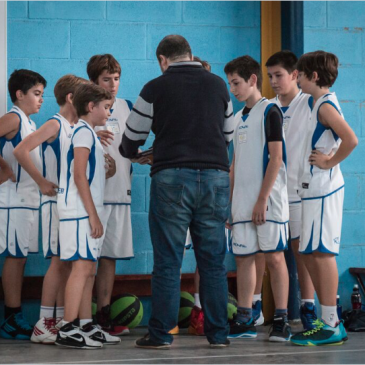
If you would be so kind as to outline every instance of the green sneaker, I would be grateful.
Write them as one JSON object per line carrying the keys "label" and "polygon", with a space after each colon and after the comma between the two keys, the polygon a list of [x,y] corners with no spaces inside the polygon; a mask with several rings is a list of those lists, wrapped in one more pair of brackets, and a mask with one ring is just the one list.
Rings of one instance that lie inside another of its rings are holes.
{"label": "green sneaker", "polygon": [[335,345],[342,345],[348,338],[342,321],[334,328],[326,324],[321,320],[317,320],[312,323],[315,325],[315,328],[311,330],[298,333],[291,337],[291,342],[296,345],[307,346]]}

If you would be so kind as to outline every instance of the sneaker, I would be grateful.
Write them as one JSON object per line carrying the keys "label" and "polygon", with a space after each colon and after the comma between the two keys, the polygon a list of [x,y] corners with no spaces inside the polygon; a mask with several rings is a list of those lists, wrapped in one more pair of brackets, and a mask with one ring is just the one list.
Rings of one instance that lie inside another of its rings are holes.
{"label": "sneaker", "polygon": [[260,326],[264,324],[264,318],[262,310],[262,302],[261,300],[257,300],[252,306],[252,315],[254,320],[255,326]]}
{"label": "sneaker", "polygon": [[149,333],[142,338],[138,340],[136,340],[135,345],[135,347],[139,348],[150,349],[158,349],[167,350],[171,348],[171,344],[167,342],[161,343],[156,342],[150,339]]}
{"label": "sneaker", "polygon": [[129,328],[124,326],[118,325],[114,323],[113,322],[110,317],[110,305],[104,306],[101,310],[96,313],[96,320],[97,324],[101,327],[103,331],[108,333],[113,336],[120,336],[127,335],[130,333]]}
{"label": "sneaker", "polygon": [[227,338],[226,341],[223,343],[216,343],[214,342],[210,343],[210,347],[213,348],[224,348],[229,346],[230,344],[230,342]]}
{"label": "sneaker", "polygon": [[317,320],[314,322],[315,328],[311,330],[298,333],[292,336],[291,341],[294,345],[309,346],[332,345],[342,345],[348,339],[347,334],[342,321],[338,323],[336,327],[332,327],[326,324],[321,320]]}
{"label": "sneaker", "polygon": [[57,338],[58,329],[56,327],[56,319],[54,318],[48,318],[42,317],[36,324],[34,327],[33,332],[31,337],[31,341],[34,343],[49,344],[54,344]]}
{"label": "sneaker", "polygon": [[269,341],[274,342],[286,342],[290,340],[291,336],[291,328],[288,322],[287,316],[274,316],[274,320],[273,324],[270,329],[269,337]]}
{"label": "sneaker", "polygon": [[84,333],[81,330],[77,325],[78,321],[76,319],[74,322],[70,322],[62,326],[58,332],[56,341],[55,342],[56,345],[69,348],[88,349],[99,349],[103,347],[103,343],[99,341],[95,341],[90,338]]}
{"label": "sneaker", "polygon": [[253,318],[251,318],[249,322],[245,323],[237,320],[236,316],[232,322],[231,321],[230,328],[230,334],[229,332],[228,338],[256,338],[257,336],[257,330],[256,330]]}
{"label": "sneaker", "polygon": [[95,325],[91,322],[90,322],[86,324],[81,328],[82,333],[91,339],[91,340],[100,342],[105,345],[115,345],[120,343],[121,341],[120,337],[113,336],[106,332],[102,330],[102,329],[99,325]]}
{"label": "sneaker", "polygon": [[20,312],[11,314],[1,325],[0,328],[0,337],[7,339],[26,340],[30,340],[31,336],[32,336],[33,328],[23,316],[22,312]]}
{"label": "sneaker", "polygon": [[315,327],[314,323],[317,319],[317,313],[316,308],[314,304],[309,302],[305,302],[305,304],[300,307],[300,317],[303,325],[304,331],[308,331],[314,329]]}
{"label": "sneaker", "polygon": [[179,326],[176,326],[168,332],[169,334],[174,335],[178,335],[179,333]]}
{"label": "sneaker", "polygon": [[188,330],[188,333],[191,334],[199,336],[203,336],[204,334],[204,314],[201,308],[194,306],[191,312],[191,316],[190,323]]}

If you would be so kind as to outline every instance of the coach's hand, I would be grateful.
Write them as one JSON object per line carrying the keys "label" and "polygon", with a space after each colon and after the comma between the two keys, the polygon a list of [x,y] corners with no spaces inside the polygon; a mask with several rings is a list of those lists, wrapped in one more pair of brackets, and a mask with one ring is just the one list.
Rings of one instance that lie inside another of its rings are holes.
{"label": "coach's hand", "polygon": [[256,225],[261,225],[265,223],[266,222],[266,218],[267,200],[265,199],[263,199],[259,197],[254,207],[252,215],[252,222]]}
{"label": "coach's hand", "polygon": [[106,147],[108,147],[108,145],[111,145],[113,140],[114,140],[114,135],[111,131],[105,130],[100,130],[96,132],[97,135],[100,139],[101,144]]}
{"label": "coach's hand", "polygon": [[55,184],[45,179],[44,178],[41,184],[40,182],[39,188],[42,194],[44,195],[51,196],[55,196],[57,193],[58,186]]}
{"label": "coach's hand", "polygon": [[103,233],[103,226],[97,214],[94,216],[89,216],[89,222],[91,230],[91,237],[96,239],[102,237]]}
{"label": "coach's hand", "polygon": [[14,174],[11,168],[3,168],[1,169],[0,170],[0,185],[4,183],[5,182],[10,179],[12,182],[16,182],[16,179]]}
{"label": "coach's hand", "polygon": [[328,161],[330,160],[333,155],[333,153],[332,153],[328,155],[324,154],[317,150],[313,150],[311,153],[311,155],[309,157],[309,163],[314,166],[316,166],[321,169],[325,169],[326,170],[330,168],[328,165]]}
{"label": "coach's hand", "polygon": [[[148,164],[152,165],[153,161],[153,156],[151,155],[149,156],[145,156],[138,158],[131,159],[129,160],[133,163],[138,163],[142,165]],[[140,149],[138,149],[138,153],[140,153],[143,151]]]}

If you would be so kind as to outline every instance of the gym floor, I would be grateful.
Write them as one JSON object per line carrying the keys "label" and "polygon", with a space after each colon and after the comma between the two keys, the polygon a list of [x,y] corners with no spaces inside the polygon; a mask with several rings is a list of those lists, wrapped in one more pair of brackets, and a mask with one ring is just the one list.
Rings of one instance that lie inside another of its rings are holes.
{"label": "gym floor", "polygon": [[[181,330],[181,334],[176,336],[172,348],[168,350],[152,350],[138,349],[134,347],[135,340],[143,336],[146,332],[146,328],[138,328],[132,331],[130,335],[123,337],[120,345],[104,347],[100,350],[81,350],[67,349],[49,345],[39,345],[26,342],[0,339],[0,364],[7,364],[21,363],[34,364],[125,364],[129,363],[148,364],[237,364],[241,363],[266,364],[325,364],[329,363],[336,364],[360,364],[365,363],[365,333],[349,333],[349,340],[343,346],[306,347],[297,347],[289,343],[281,344],[268,342],[268,336],[269,326],[258,327],[258,338],[253,340],[231,340],[231,346],[223,349],[211,349],[204,337],[194,337],[187,334],[186,330]],[[296,332],[300,330],[299,326],[292,329]]]}

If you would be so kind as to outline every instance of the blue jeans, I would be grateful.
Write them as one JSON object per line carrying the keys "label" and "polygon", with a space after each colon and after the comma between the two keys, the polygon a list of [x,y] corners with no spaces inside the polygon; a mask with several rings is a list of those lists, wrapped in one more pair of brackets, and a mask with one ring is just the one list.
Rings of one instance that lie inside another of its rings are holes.
{"label": "blue jeans", "polygon": [[184,168],[165,169],[152,176],[150,200],[149,223],[154,255],[154,266],[152,276],[152,312],[149,324],[149,331],[151,339],[159,343],[163,342],[172,343],[173,337],[168,332],[177,325],[180,299],[180,274],[187,231],[189,227],[191,235],[200,276],[200,298],[205,317],[204,328],[205,334],[209,342],[220,343],[225,343],[229,330],[227,319],[227,295],[228,297],[226,270],[224,262],[226,252],[225,237],[225,223],[229,214],[229,197],[230,191],[229,176],[227,172],[212,169],[198,170]]}

